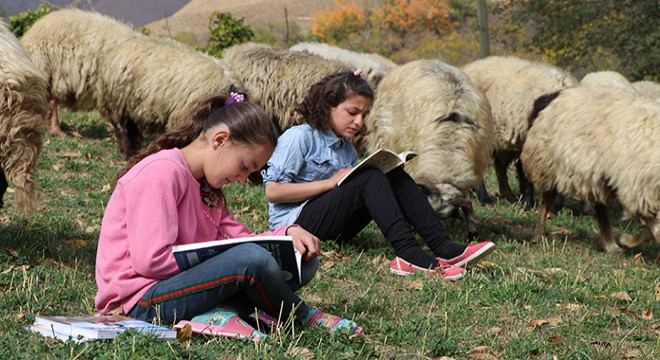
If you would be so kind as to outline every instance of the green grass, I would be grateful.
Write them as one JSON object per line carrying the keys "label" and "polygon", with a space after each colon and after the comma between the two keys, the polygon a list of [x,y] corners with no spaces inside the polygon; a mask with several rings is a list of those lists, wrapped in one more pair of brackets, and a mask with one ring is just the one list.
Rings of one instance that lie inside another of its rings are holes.
{"label": "green grass", "polygon": [[[523,211],[521,205],[500,201],[486,208],[474,202],[481,235],[497,243],[499,249],[458,282],[447,282],[415,276],[404,278],[391,275],[387,270],[393,251],[372,224],[350,244],[325,242],[319,274],[300,294],[307,302],[329,312],[351,318],[366,329],[366,336],[353,342],[342,336],[329,336],[318,330],[288,329],[272,334],[263,344],[196,336],[188,346],[175,340],[166,342],[131,332],[113,340],[82,344],[45,338],[23,330],[38,315],[93,313],[96,287],[94,277],[95,250],[104,208],[110,195],[115,174],[123,164],[108,125],[99,121],[97,113],[60,113],[71,136],[46,138],[37,175],[43,194],[38,212],[29,216],[17,216],[12,191],[5,195],[7,205],[0,213],[0,306],[3,310],[0,323],[0,359],[274,359],[300,358],[329,359],[431,359],[446,356],[456,359],[480,358],[519,359],[654,359],[660,357],[660,270],[656,261],[660,246],[652,242],[625,254],[605,254],[596,248],[597,223],[590,217],[580,215],[580,204],[568,203],[570,207],[548,222],[550,230],[557,233],[539,242],[531,242],[536,215]],[[237,218],[258,232],[267,229],[267,206],[261,186],[230,185],[225,193]],[[454,239],[465,242],[465,224],[461,221],[444,220],[444,224]],[[638,231],[638,222],[614,223],[632,231]],[[491,170],[486,179],[490,189],[497,188]]]}

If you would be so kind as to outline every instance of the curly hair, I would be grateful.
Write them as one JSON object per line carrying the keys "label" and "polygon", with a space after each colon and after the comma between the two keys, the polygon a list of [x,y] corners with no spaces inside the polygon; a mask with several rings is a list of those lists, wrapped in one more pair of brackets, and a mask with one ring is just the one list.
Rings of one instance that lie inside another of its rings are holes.
{"label": "curly hair", "polygon": [[322,131],[326,131],[330,129],[330,110],[343,102],[349,98],[358,95],[373,100],[375,95],[374,91],[365,79],[351,72],[340,72],[328,76],[311,86],[309,92],[305,98],[295,109],[305,120],[309,125],[318,130]]}

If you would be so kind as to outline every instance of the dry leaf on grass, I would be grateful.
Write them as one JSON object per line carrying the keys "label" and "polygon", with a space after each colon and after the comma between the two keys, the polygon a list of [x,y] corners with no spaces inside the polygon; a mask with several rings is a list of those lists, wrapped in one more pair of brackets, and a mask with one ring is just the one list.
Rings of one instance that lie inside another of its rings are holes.
{"label": "dry leaf on grass", "polygon": [[64,243],[70,246],[72,246],[76,248],[83,248],[87,246],[87,241],[83,239],[66,239],[65,238]]}
{"label": "dry leaf on grass", "polygon": [[556,303],[556,306],[563,310],[574,311],[576,311],[582,308],[583,306],[584,305],[570,303],[566,304]]}
{"label": "dry leaf on grass", "polygon": [[289,354],[293,357],[298,357],[306,359],[313,359],[314,357],[314,353],[310,350],[306,348],[302,347],[294,347],[289,350]]}
{"label": "dry leaf on grass", "polygon": [[602,341],[594,340],[595,341],[590,341],[590,344],[598,346],[606,349],[610,349],[612,347],[611,343],[606,341]]}
{"label": "dry leaf on grass", "polygon": [[559,344],[563,343],[563,339],[561,336],[561,335],[556,334],[548,337],[548,342],[550,342],[554,343]]}
{"label": "dry leaf on grass", "polygon": [[617,292],[610,294],[610,297],[625,301],[630,302],[634,301],[633,300],[629,295],[627,292],[621,291],[623,292]]}
{"label": "dry leaf on grass", "polygon": [[642,318],[646,320],[652,320],[653,318],[653,312],[650,310],[643,310],[642,313]]}
{"label": "dry leaf on grass", "polygon": [[323,265],[320,267],[324,270],[327,270],[334,266],[334,262],[331,260],[325,260],[327,261],[323,261]]}
{"label": "dry leaf on grass", "polygon": [[5,249],[14,257],[19,257],[19,254],[17,250],[11,247],[6,247]]}
{"label": "dry leaf on grass", "polygon": [[412,281],[407,287],[408,289],[423,290],[424,288],[424,283],[420,280],[419,279]]}
{"label": "dry leaf on grass", "polygon": [[499,358],[497,354],[486,346],[479,346],[467,352],[468,358],[475,359],[494,360],[498,360]]}
{"label": "dry leaf on grass", "polygon": [[503,329],[502,328],[497,326],[494,326],[490,328],[488,332],[492,335],[497,335],[501,333]]}
{"label": "dry leaf on grass", "polygon": [[642,355],[640,350],[636,349],[633,349],[628,351],[624,354],[623,358],[627,358],[629,359],[634,358],[638,358]]}
{"label": "dry leaf on grass", "polygon": [[[179,341],[181,343],[189,342],[192,337],[192,328],[190,324],[187,324],[182,327],[183,328],[177,329],[177,333],[176,337]],[[189,343],[188,344],[187,346],[189,346]]]}
{"label": "dry leaf on grass", "polygon": [[632,262],[637,265],[642,264],[644,263],[644,259],[642,253],[638,253],[634,255],[633,258]]}

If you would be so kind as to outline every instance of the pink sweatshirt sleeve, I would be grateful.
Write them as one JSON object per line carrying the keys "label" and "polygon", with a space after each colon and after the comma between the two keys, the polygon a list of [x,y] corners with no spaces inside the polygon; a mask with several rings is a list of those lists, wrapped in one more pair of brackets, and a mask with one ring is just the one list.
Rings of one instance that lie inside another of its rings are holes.
{"label": "pink sweatshirt sleeve", "polygon": [[148,278],[157,279],[166,279],[178,273],[179,271],[171,249],[177,238],[179,230],[177,205],[186,187],[185,178],[174,175],[174,168],[165,160],[158,160],[141,169],[141,174],[123,184],[124,195],[126,199],[125,203],[132,205],[126,207],[126,221],[128,240],[128,249],[131,254],[132,267],[136,273]]}

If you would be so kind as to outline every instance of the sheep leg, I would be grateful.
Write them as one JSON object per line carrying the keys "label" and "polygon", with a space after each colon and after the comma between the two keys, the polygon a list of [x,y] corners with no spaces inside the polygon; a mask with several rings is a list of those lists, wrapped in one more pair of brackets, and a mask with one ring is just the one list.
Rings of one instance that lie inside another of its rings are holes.
{"label": "sheep leg", "polygon": [[489,195],[485,186],[485,182],[482,182],[476,190],[476,194],[479,201],[481,205],[493,204],[494,202],[493,200]]}
{"label": "sheep leg", "polygon": [[626,247],[631,248],[637,247],[654,238],[660,243],[660,222],[656,223],[653,218],[649,217],[641,217],[647,227],[643,233],[638,236],[633,236],[635,235],[625,233],[620,236],[619,243],[620,244]]}
{"label": "sheep leg", "polygon": [[494,166],[496,174],[500,196],[504,197],[508,201],[512,203],[517,201],[513,194],[510,188],[508,181],[507,171],[507,167],[509,163],[509,158],[504,155],[495,155],[494,162]]}
{"label": "sheep leg", "polygon": [[128,146],[127,153],[125,154],[127,159],[137,153],[140,149],[142,144],[143,138],[141,133],[133,119],[128,119],[125,124],[126,132],[127,130]]}
{"label": "sheep leg", "polygon": [[549,209],[555,198],[557,194],[557,190],[551,190],[543,193],[541,203],[538,212],[538,219],[536,228],[535,233],[534,240],[539,240],[546,235],[545,226]]}
{"label": "sheep leg", "polygon": [[61,129],[60,124],[58,117],[57,110],[57,103],[55,98],[51,98],[48,103],[48,114],[47,116],[49,120],[49,134],[58,136],[65,135],[65,132]]}
{"label": "sheep leg", "polygon": [[524,204],[524,209],[529,212],[534,206],[534,188],[530,181],[525,177],[523,166],[521,161],[517,161],[516,166],[517,174],[519,183],[520,193],[522,196],[522,200]]}
{"label": "sheep leg", "polygon": [[609,219],[608,208],[606,204],[599,203],[594,206],[595,214],[597,220],[599,225],[600,230],[600,234],[597,242],[600,247],[604,250],[608,252],[619,252],[623,250],[616,242],[614,238],[611,225]]}
{"label": "sheep leg", "polygon": [[469,199],[465,198],[457,198],[452,201],[452,205],[456,207],[461,209],[465,217],[467,225],[467,236],[468,240],[476,240],[479,236],[476,225],[480,223],[476,218],[474,214],[473,205]]}
{"label": "sheep leg", "polygon": [[1,168],[0,171],[0,207],[4,207],[4,194],[5,194],[8,187],[8,183],[4,172]]}

